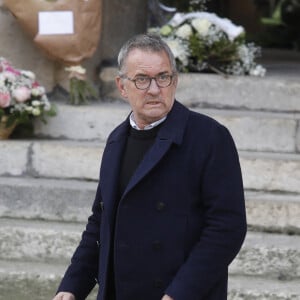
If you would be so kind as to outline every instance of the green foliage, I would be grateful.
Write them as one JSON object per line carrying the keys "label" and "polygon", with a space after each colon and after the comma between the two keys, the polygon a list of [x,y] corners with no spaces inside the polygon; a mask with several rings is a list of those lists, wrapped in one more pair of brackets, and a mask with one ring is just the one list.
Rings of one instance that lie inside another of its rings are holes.
{"label": "green foliage", "polygon": [[70,104],[76,105],[80,105],[88,102],[88,99],[95,98],[97,97],[97,92],[91,84],[85,80],[82,80],[75,77],[70,78],[70,95],[69,100]]}

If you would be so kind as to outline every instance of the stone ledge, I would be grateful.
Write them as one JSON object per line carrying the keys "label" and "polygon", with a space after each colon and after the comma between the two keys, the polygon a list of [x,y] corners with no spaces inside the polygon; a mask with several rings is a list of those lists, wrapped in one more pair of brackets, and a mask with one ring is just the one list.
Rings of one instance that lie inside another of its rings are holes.
{"label": "stone ledge", "polygon": [[[9,261],[0,261],[0,300],[11,300],[15,299],[30,300],[34,299],[39,300],[48,300],[53,298],[57,290],[58,286],[67,266],[67,263],[54,264],[25,262]],[[96,287],[87,299],[88,300],[92,300],[96,299],[96,293],[97,289]]]}
{"label": "stone ledge", "polygon": [[228,299],[231,300],[300,300],[300,289],[299,280],[289,281],[284,281],[274,280],[267,278],[256,277],[246,276],[229,276],[229,294]]}
{"label": "stone ledge", "polygon": [[32,166],[36,173],[41,177],[72,179],[85,179],[98,180],[99,176],[100,162],[103,150],[103,145],[96,143],[49,142],[34,142],[32,149]]}
{"label": "stone ledge", "polygon": [[35,219],[51,221],[72,222],[86,222],[91,212],[92,204],[95,197],[97,186],[97,182],[89,182],[74,180],[61,180],[25,178],[8,178],[2,177],[0,185],[0,218],[5,217],[21,219]]}
{"label": "stone ledge", "polygon": [[230,267],[230,274],[246,275],[259,276],[263,277],[283,280],[300,279],[300,236],[294,235],[268,234],[264,233],[248,232],[244,243],[241,250],[236,258],[232,263]]}
{"label": "stone ledge", "polygon": [[[81,234],[84,229],[84,225],[65,224],[61,224],[53,222],[45,223],[45,222],[17,220],[8,220],[2,219],[0,222],[0,259],[18,262],[19,261],[43,262],[67,264],[70,260],[73,253],[80,240]],[[237,275],[246,275],[259,276],[268,278],[290,280],[300,277],[300,236],[294,235],[293,236],[252,232],[248,232],[245,242],[240,252],[230,267],[230,274]],[[98,247],[96,243],[94,247]]]}
{"label": "stone ledge", "polygon": [[246,152],[240,151],[240,159],[242,171],[244,179],[244,185],[246,189],[250,189],[256,190],[293,193],[300,193],[300,155],[275,154]]}
{"label": "stone ledge", "polygon": [[[15,299],[30,300],[34,299],[43,300],[47,300],[52,299],[57,289],[60,280],[67,266],[62,264],[58,265],[54,264],[38,264],[15,262],[0,261],[0,300]],[[272,280],[265,278],[237,276],[229,275],[229,287],[228,300],[297,300],[300,298],[299,281],[284,281]],[[96,294],[97,288],[95,288],[86,300],[91,300],[96,298]]]}
{"label": "stone ledge", "polygon": [[[0,172],[0,176],[17,176],[24,175],[45,178],[70,179],[90,180],[97,181],[99,176],[100,163],[104,147],[103,143],[93,142],[53,141],[45,140],[43,141],[34,141],[32,144],[24,142],[13,142],[5,143],[5,154],[7,158],[3,165]],[[300,193],[300,154],[286,154],[263,152],[257,152],[239,151],[245,189],[252,190],[271,191],[293,193]],[[15,164],[9,155],[19,145],[19,153],[16,157],[20,156],[20,161],[15,168],[11,168],[11,164]],[[28,148],[31,154],[27,157]],[[0,155],[3,149],[1,148]]]}
{"label": "stone ledge", "polygon": [[8,174],[14,176],[19,176],[26,172],[30,149],[31,142],[23,141],[13,141],[7,140],[9,141],[1,141],[0,154],[0,166],[1,164],[0,172],[0,176]]}
{"label": "stone ledge", "polygon": [[[179,75],[179,83],[176,95],[179,101],[189,106],[240,109],[270,111],[293,112],[300,112],[300,106],[299,102],[300,94],[300,83],[297,76],[293,77],[277,76],[267,76],[263,78],[259,78],[248,76],[231,76],[226,79],[219,75],[213,74],[185,73]],[[110,67],[102,71],[99,76],[100,77],[102,92],[102,98],[114,100],[121,98],[114,84],[114,79],[118,70]]]}
{"label": "stone ledge", "polygon": [[294,234],[300,234],[300,194],[277,194],[256,192],[258,193],[251,192],[247,192],[246,197],[247,219],[248,227],[254,230],[260,231],[289,233]]}
{"label": "stone ledge", "polygon": [[85,227],[83,224],[59,223],[52,222],[32,221],[9,219],[0,219],[0,259],[7,260],[22,261],[45,262],[66,262],[70,261],[72,255],[81,238],[81,234]]}
{"label": "stone ledge", "polygon": [[[210,116],[226,126],[230,130],[239,150],[282,152],[296,152],[300,142],[300,129],[298,125],[300,118],[300,114],[267,113],[257,112],[191,108],[193,110]],[[81,106],[77,107],[61,104],[58,105],[58,115],[54,118],[49,118],[47,125],[37,121],[35,131],[37,137],[56,139],[81,140],[95,140],[105,142],[110,132],[126,118],[130,111],[129,105],[122,103],[104,103],[100,105],[92,104],[88,106]]]}
{"label": "stone ledge", "polygon": [[[5,217],[19,219],[35,219],[51,221],[68,222],[80,222],[85,223],[90,214],[97,187],[97,182],[90,182],[75,180],[60,180],[37,178],[27,178],[1,177],[0,190],[0,218]],[[246,191],[245,195],[246,199],[247,219],[249,228],[256,230],[269,232],[300,233],[300,194],[282,194]]]}

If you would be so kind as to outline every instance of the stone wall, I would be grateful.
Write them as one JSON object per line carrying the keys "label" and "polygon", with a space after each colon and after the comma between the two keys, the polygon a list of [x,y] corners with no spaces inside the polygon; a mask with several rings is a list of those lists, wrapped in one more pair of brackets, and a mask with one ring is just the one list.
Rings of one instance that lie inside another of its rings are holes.
{"label": "stone wall", "polygon": [[[110,0],[103,0],[102,29],[98,47],[93,56],[82,63],[87,68],[89,76],[98,85],[98,78],[97,73],[99,66],[103,60],[111,62],[115,60],[120,47],[124,41],[134,34],[146,31],[147,13],[147,1],[129,0],[124,1]],[[63,66],[47,58],[34,44],[30,37],[25,34],[17,21],[7,9],[4,5],[3,0],[0,0],[0,55],[8,59],[17,68],[31,70],[36,74],[41,84],[45,86],[47,91],[51,91],[55,85],[59,84],[66,89],[68,89],[68,83],[67,76]]]}

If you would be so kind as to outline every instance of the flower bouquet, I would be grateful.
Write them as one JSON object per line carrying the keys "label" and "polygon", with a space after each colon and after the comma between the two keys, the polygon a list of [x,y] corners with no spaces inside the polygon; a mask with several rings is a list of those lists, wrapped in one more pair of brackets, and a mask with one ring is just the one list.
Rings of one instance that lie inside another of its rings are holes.
{"label": "flower bouquet", "polygon": [[264,76],[266,71],[263,67],[255,62],[255,58],[260,55],[260,48],[251,43],[246,44],[245,37],[245,32],[243,27],[237,26],[227,19],[218,17],[216,14],[205,12],[193,12],[189,13],[176,13],[168,23],[160,28],[151,28],[150,31],[159,34],[167,43],[173,52],[177,62],[179,71],[186,72],[197,72],[210,71],[223,74]]}
{"label": "flower bouquet", "polygon": [[54,106],[50,104],[45,91],[45,88],[38,83],[34,73],[30,71],[16,69],[4,58],[0,56],[0,138],[7,138],[17,125],[31,123],[36,118],[41,118],[42,122],[46,122],[45,116],[52,116],[56,115]]}
{"label": "flower bouquet", "polygon": [[70,88],[69,103],[74,105],[78,105],[82,104],[87,103],[89,97],[90,98],[96,98],[97,96],[97,92],[93,86],[87,79],[86,73],[86,69],[81,66],[82,65],[78,65],[76,66],[66,67],[65,69],[68,73],[69,71]]}

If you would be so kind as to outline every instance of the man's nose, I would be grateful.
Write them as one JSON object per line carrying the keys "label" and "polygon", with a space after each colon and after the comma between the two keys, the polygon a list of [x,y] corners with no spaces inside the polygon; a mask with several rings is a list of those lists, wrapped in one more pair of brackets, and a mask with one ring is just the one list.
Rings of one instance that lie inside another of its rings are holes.
{"label": "man's nose", "polygon": [[158,93],[160,92],[160,88],[157,84],[156,80],[153,78],[151,78],[150,87],[149,85],[148,92],[153,93]]}

